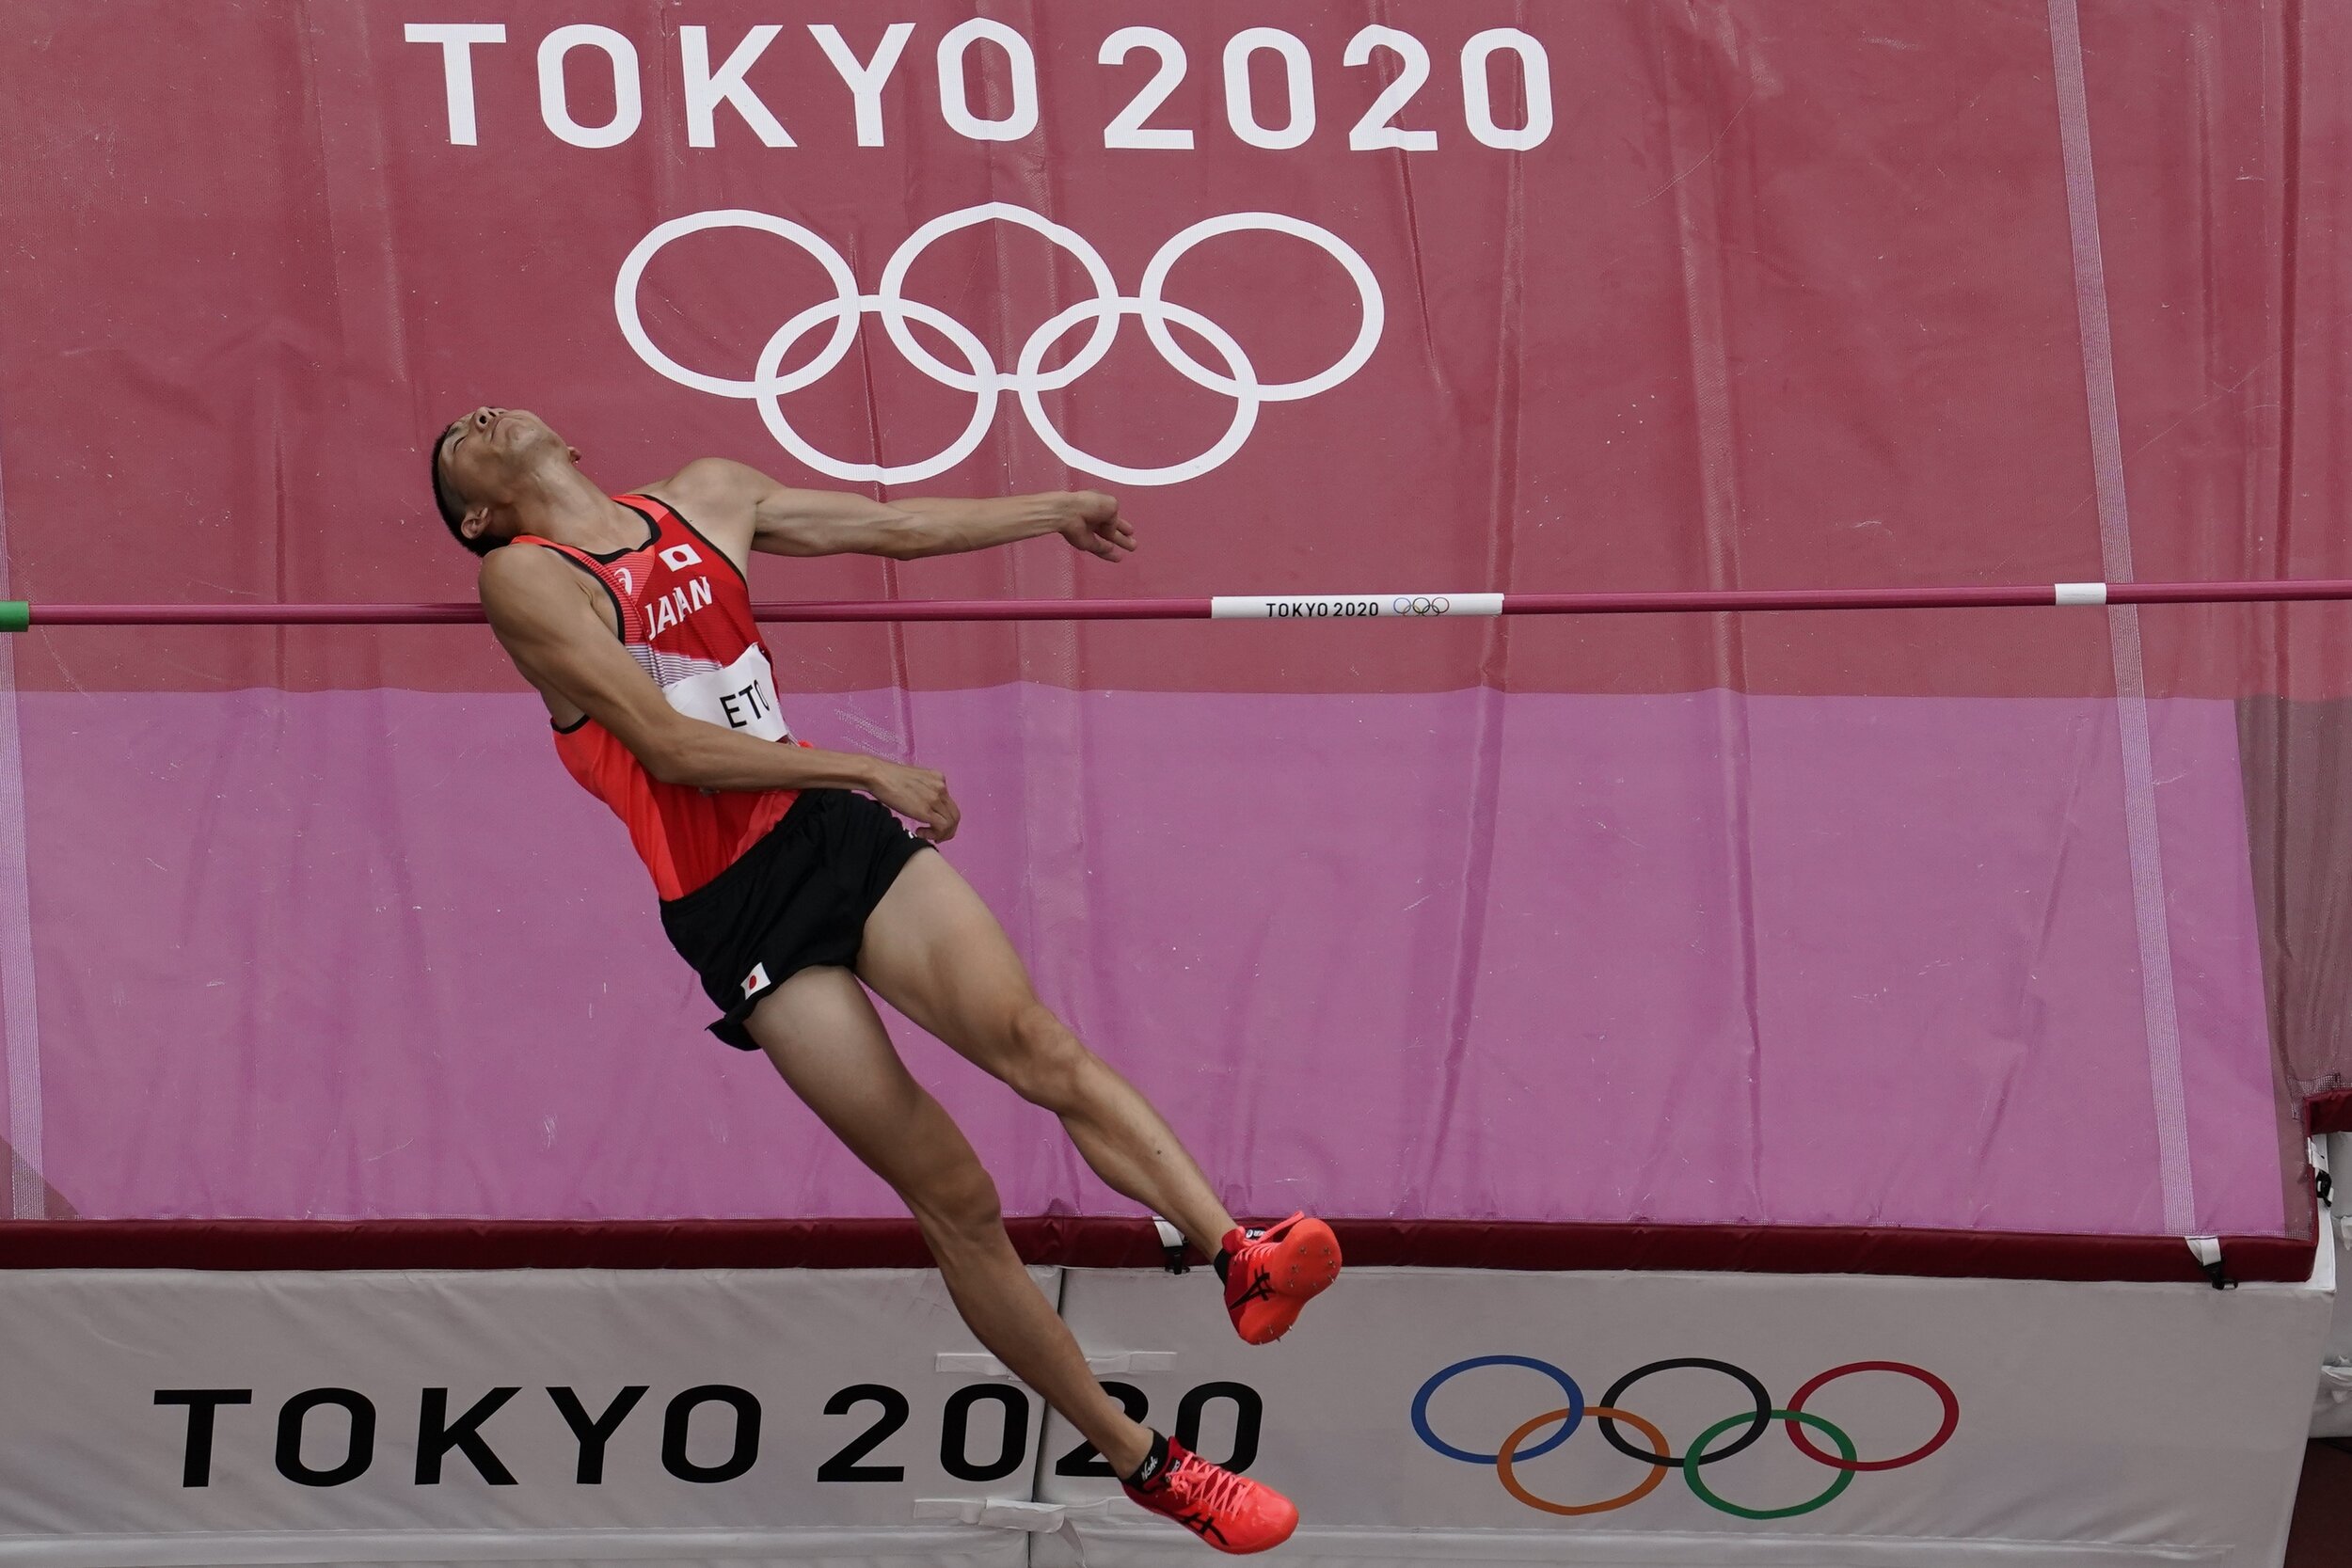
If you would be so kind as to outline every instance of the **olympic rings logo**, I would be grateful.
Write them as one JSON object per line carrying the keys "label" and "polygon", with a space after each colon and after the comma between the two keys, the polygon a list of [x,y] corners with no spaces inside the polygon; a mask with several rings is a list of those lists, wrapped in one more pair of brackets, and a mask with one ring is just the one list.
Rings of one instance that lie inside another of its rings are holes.
{"label": "olympic rings logo", "polygon": [[[1262,404],[1310,398],[1347,380],[1369,359],[1383,331],[1384,301],[1375,277],[1356,249],[1317,225],[1270,212],[1233,213],[1198,222],[1170,238],[1151,260],[1136,295],[1122,295],[1101,254],[1077,232],[1018,205],[993,202],[951,212],[922,226],[889,257],[876,293],[863,293],[847,261],[829,241],[801,224],[753,210],[713,210],[666,221],[654,229],[629,252],[616,278],[613,303],[623,335],[645,365],[675,383],[718,396],[755,402],[773,438],[803,465],[840,481],[906,483],[939,475],[971,454],[993,425],[998,398],[1011,391],[1039,436],[1065,465],[1135,486],[1167,484],[1204,475],[1228,461],[1252,433]],[[665,246],[689,235],[720,229],[749,229],[783,238],[816,260],[830,278],[835,295],[790,317],[767,340],[749,380],[709,374],[682,366],[653,343],[641,318],[638,296],[644,269]],[[1341,358],[1316,375],[1286,382],[1263,382],[1238,341],[1206,315],[1164,297],[1169,271],[1192,248],[1216,236],[1253,230],[1291,235],[1320,247],[1344,269],[1359,295],[1360,326]],[[1188,381],[1234,399],[1233,418],[1222,437],[1197,457],[1157,467],[1131,467],[1084,451],[1054,427],[1040,394],[1066,388],[1104,359],[1127,315],[1137,317],[1161,357]],[[976,395],[976,408],[964,431],[942,451],[911,464],[852,463],[818,451],[787,421],[781,399],[821,379],[847,357],[868,313],[877,315],[899,354],[938,383]],[[1000,369],[978,336],[945,311],[902,293],[908,271],[930,245],[947,234],[992,220],[1039,232],[1080,261],[1095,293],[1052,317],[1028,336],[1010,372]],[[918,322],[942,335],[965,363],[961,368],[943,361],[917,341],[909,324]],[[1172,325],[1197,335],[1224,363],[1222,374],[1199,361],[1174,338]],[[1053,370],[1044,368],[1045,356],[1076,328],[1090,323],[1091,330],[1072,358]],[[784,363],[804,338],[830,325],[830,335],[808,361],[787,372]]]}
{"label": "olympic rings logo", "polygon": [[[1803,1385],[1783,1407],[1776,1404],[1762,1383],[1750,1371],[1724,1361],[1696,1357],[1662,1359],[1637,1368],[1613,1383],[1597,1403],[1588,1404],[1581,1387],[1568,1373],[1549,1362],[1512,1354],[1468,1358],[1439,1370],[1423,1384],[1412,1402],[1411,1421],[1418,1437],[1438,1453],[1465,1464],[1494,1466],[1503,1489],[1526,1506],[1557,1515],[1579,1516],[1613,1512],[1643,1499],[1677,1469],[1698,1498],[1722,1513],[1757,1521],[1808,1514],[1838,1497],[1860,1473],[1891,1470],[1916,1464],[1942,1449],[1956,1432],[1960,1415],[1957,1398],[1946,1381],[1920,1367],[1893,1361],[1862,1361],[1832,1368]],[[1804,1408],[1806,1402],[1834,1380],[1867,1372],[1897,1373],[1915,1379],[1939,1399],[1942,1421],[1932,1436],[1908,1452],[1889,1458],[1863,1460],[1846,1432]],[[1430,1424],[1428,1407],[1437,1391],[1458,1374],[1483,1367],[1506,1365],[1530,1369],[1553,1380],[1566,1400],[1565,1407],[1541,1414],[1517,1426],[1492,1454],[1467,1450],[1439,1438]],[[1650,1473],[1628,1492],[1592,1503],[1564,1504],[1534,1495],[1516,1475],[1517,1465],[1559,1449],[1589,1417],[1616,1451],[1651,1466]],[[1822,1492],[1799,1503],[1776,1508],[1754,1508],[1722,1497],[1705,1479],[1701,1469],[1741,1452],[1758,1441],[1773,1422],[1782,1422],[1800,1453],[1836,1473]],[[1738,1383],[1752,1406],[1701,1430],[1679,1457],[1657,1425],[1619,1405],[1620,1399],[1645,1377],[1682,1368],[1717,1372]],[[1650,1447],[1636,1447],[1619,1432],[1619,1423],[1634,1428]],[[1808,1426],[1829,1440],[1837,1452],[1826,1453],[1806,1435]],[[1556,1421],[1560,1428],[1541,1441],[1521,1449],[1539,1430]],[[1737,1436],[1716,1448],[1717,1442],[1742,1426]]]}
{"label": "olympic rings logo", "polygon": [[1450,599],[1442,595],[1433,596],[1397,596],[1392,603],[1392,612],[1399,615],[1427,616],[1447,614],[1450,609]]}

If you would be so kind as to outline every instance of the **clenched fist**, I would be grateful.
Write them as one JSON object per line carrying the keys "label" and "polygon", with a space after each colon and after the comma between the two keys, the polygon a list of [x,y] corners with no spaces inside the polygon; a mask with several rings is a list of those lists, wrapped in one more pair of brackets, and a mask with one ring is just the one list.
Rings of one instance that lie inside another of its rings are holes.
{"label": "clenched fist", "polygon": [[923,768],[877,761],[875,776],[870,792],[879,801],[899,815],[921,824],[916,835],[936,844],[952,838],[960,822],[960,812],[948,790],[944,774]]}

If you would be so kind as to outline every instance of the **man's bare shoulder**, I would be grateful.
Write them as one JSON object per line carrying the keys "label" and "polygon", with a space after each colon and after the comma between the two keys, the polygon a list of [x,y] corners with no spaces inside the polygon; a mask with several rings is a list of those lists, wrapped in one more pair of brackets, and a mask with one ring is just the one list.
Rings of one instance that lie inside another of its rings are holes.
{"label": "man's bare shoulder", "polygon": [[682,504],[701,503],[705,508],[751,508],[764,494],[776,487],[775,481],[749,466],[730,459],[706,456],[691,460],[669,478],[643,487],[641,493],[651,493]]}
{"label": "man's bare shoulder", "polygon": [[477,588],[481,602],[493,609],[530,600],[564,588],[566,578],[576,575],[554,551],[526,545],[509,545],[487,551],[478,568]]}

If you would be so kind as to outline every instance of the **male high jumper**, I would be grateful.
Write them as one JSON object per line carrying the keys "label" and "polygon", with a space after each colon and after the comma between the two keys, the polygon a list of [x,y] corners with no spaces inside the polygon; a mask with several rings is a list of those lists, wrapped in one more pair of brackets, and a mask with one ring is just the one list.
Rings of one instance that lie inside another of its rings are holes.
{"label": "male high jumper", "polygon": [[1112,1188],[1167,1218],[1216,1264],[1234,1327],[1251,1344],[1277,1339],[1340,1271],[1340,1252],[1327,1225],[1299,1214],[1261,1231],[1237,1227],[1171,1130],[1141,1095],[1037,1000],[1025,966],[983,901],[931,846],[954,835],[960,816],[942,775],[928,768],[798,743],[781,716],[771,664],[753,617],[744,571],[749,550],[797,557],[857,552],[899,560],[976,550],[1054,533],[1104,561],[1118,562],[1136,542],[1112,497],[1093,492],[882,503],[852,494],[790,489],[739,463],[703,457],[660,483],[611,496],[580,472],[578,452],[530,412],[482,406],[442,431],[431,452],[435,499],[453,535],[480,557],[479,594],[498,640],[548,705],[559,754],[573,777],[619,815],[659,889],[664,930],[723,1015],[710,1029],[731,1047],[765,1052],[793,1091],[908,1204],[962,1318],[982,1344],[1074,1426],[1124,1479],[1128,1496],[1232,1553],[1265,1550],[1291,1535],[1297,1510],[1274,1489],[1209,1463],[1131,1418],[1093,1377],[1066,1325],[1030,1281],[1003,1227],[995,1186],[958,1127],[898,1059],[865,988],[1029,1101],[1057,1114],[1089,1167]]}

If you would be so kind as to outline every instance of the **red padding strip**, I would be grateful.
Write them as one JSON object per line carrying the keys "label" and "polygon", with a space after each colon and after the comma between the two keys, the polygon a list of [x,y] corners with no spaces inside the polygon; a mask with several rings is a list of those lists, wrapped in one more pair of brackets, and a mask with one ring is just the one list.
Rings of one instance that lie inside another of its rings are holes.
{"label": "red padding strip", "polygon": [[[0,1221],[0,1268],[175,1268],[218,1270],[929,1267],[930,1259],[912,1220],[886,1218],[812,1221],[544,1222]],[[1859,1274],[1923,1276],[2197,1282],[2202,1277],[2180,1239],[1887,1228],[1527,1224],[1443,1221],[1334,1220],[1347,1260],[1356,1265],[1487,1268],[1543,1271],[1613,1270]],[[1008,1221],[1016,1247],[1029,1263],[1104,1268],[1159,1267],[1163,1254],[1149,1223],[1126,1218],[1049,1216]],[[2313,1242],[2276,1236],[2226,1236],[2220,1239],[2231,1275],[2241,1280],[2300,1281],[2312,1271]]]}

